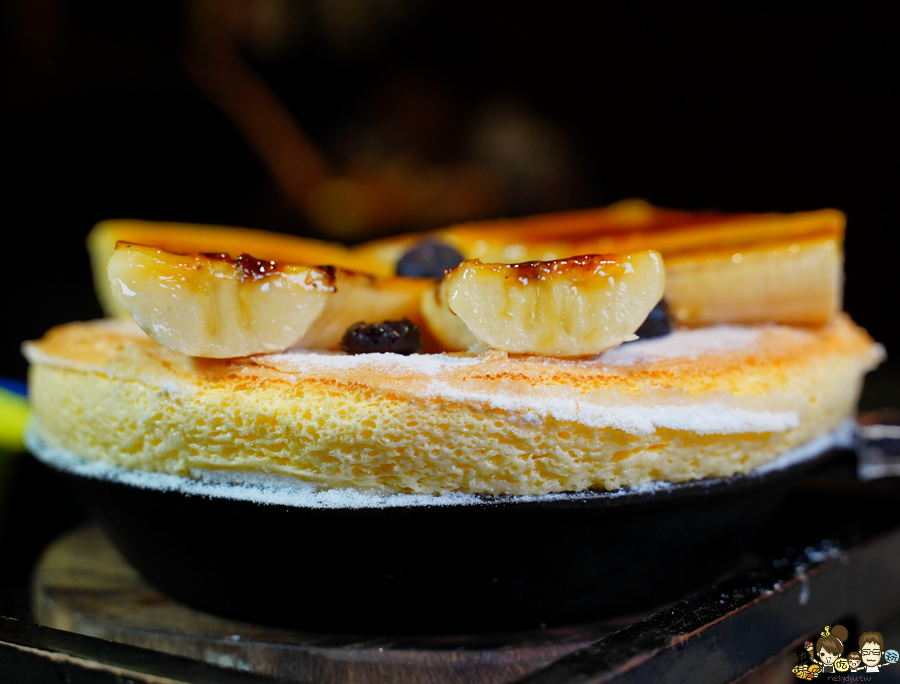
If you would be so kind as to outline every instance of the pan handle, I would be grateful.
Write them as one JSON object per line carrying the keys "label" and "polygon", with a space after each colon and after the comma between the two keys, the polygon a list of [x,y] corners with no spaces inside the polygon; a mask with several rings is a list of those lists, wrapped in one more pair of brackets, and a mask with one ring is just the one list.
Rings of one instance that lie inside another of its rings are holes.
{"label": "pan handle", "polygon": [[888,409],[859,413],[855,429],[855,443],[854,447],[857,457],[857,475],[860,481],[865,481],[900,476],[900,410]]}

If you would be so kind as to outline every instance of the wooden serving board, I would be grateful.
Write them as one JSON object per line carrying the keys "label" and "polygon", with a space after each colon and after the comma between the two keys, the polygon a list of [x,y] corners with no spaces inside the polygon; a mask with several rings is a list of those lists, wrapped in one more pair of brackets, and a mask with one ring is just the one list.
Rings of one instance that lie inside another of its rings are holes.
{"label": "wooden serving board", "polygon": [[293,681],[379,683],[383,682],[493,684],[514,681],[635,621],[635,617],[589,625],[505,634],[442,636],[370,636],[321,634],[267,627],[214,616],[181,604],[148,585],[124,559],[100,529],[89,527],[71,533],[52,544],[43,554],[35,573],[33,592],[33,620],[47,626],[204,661],[220,666]]}

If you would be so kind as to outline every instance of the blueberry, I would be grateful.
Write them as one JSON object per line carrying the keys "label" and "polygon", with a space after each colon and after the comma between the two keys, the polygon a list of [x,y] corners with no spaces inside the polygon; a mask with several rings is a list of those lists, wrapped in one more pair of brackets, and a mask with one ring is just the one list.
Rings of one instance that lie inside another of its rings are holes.
{"label": "blueberry", "polygon": [[445,270],[455,268],[463,261],[463,257],[457,250],[450,246],[434,240],[427,240],[420,243],[408,251],[399,261],[396,268],[397,275],[409,277],[442,279]]}
{"label": "blueberry", "polygon": [[357,323],[348,328],[343,337],[340,346],[342,350],[350,354],[388,352],[407,355],[421,352],[423,347],[421,331],[418,326],[405,319],[401,321],[386,321],[382,323]]}
{"label": "blueberry", "polygon": [[665,300],[661,300],[654,308],[635,333],[639,338],[644,339],[663,336],[672,332],[672,323],[668,307]]}

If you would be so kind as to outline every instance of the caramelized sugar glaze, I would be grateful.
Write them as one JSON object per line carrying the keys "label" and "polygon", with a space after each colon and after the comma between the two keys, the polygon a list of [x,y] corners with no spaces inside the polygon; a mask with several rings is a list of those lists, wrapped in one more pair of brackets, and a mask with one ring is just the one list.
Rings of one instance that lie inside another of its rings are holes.
{"label": "caramelized sugar glaze", "polygon": [[[254,282],[273,275],[285,273],[291,269],[291,264],[268,259],[261,259],[243,252],[236,257],[222,252],[189,252],[165,250],[156,245],[145,245],[120,240],[116,242],[116,249],[133,248],[163,256],[165,254],[180,258],[171,262],[171,266],[192,270],[197,270],[203,267],[204,260],[226,263],[236,267],[241,273],[241,280]],[[334,284],[336,267],[329,265],[315,265],[316,277],[308,279],[308,284],[319,289],[334,290]],[[303,265],[304,270],[310,266]]]}
{"label": "caramelized sugar glaze", "polygon": [[485,263],[480,260],[475,260],[476,268],[500,274],[505,278],[524,285],[531,280],[544,280],[564,273],[576,281],[580,276],[595,275],[605,276],[610,272],[619,273],[625,268],[626,260],[617,255],[608,254],[604,255],[588,254],[586,255],[547,261],[535,261],[510,264]]}
{"label": "caramelized sugar glaze", "polygon": [[223,261],[237,265],[242,269],[244,274],[243,279],[259,280],[270,274],[281,270],[278,264],[273,260],[262,260],[245,253],[241,253],[238,257],[234,258],[224,253],[203,253],[202,256],[216,260]]}

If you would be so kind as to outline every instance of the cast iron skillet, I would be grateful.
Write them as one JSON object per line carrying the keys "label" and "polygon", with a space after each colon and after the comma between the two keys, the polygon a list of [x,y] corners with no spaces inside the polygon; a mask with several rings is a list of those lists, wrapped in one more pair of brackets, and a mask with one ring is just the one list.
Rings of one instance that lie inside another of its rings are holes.
{"label": "cast iron skillet", "polygon": [[149,582],[181,601],[210,612],[256,622],[319,631],[366,633],[436,633],[500,631],[585,622],[658,605],[714,580],[735,564],[758,528],[777,507],[801,472],[826,458],[828,453],[766,474],[680,484],[652,492],[590,493],[555,500],[496,498],[469,505],[347,509],[300,508],[147,489],[66,473],[119,549]]}

